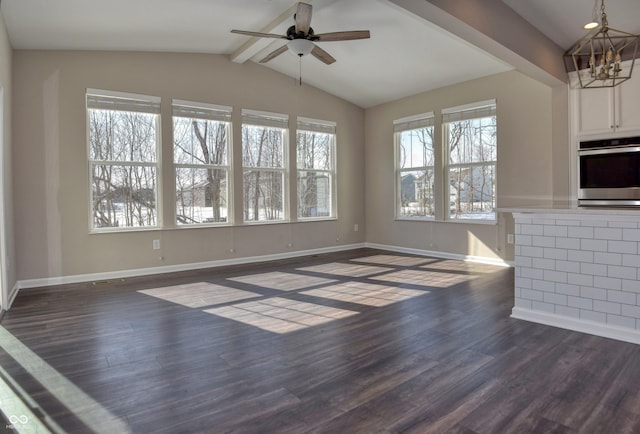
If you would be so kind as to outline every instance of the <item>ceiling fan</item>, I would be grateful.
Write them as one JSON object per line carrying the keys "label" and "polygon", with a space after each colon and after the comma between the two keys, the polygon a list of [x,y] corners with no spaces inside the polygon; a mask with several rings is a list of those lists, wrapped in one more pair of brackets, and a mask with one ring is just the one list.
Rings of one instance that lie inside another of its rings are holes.
{"label": "ceiling fan", "polygon": [[285,39],[289,41],[281,47],[273,51],[259,62],[264,64],[288,50],[301,57],[304,55],[310,54],[326,64],[329,65],[337,61],[330,54],[315,44],[314,42],[323,42],[353,40],[370,38],[370,33],[368,30],[348,31],[343,31],[319,34],[315,34],[313,29],[310,25],[312,14],[312,7],[310,4],[299,2],[294,16],[295,24],[288,28],[286,35],[239,30],[231,30],[232,33],[240,34],[249,36],[269,38]]}

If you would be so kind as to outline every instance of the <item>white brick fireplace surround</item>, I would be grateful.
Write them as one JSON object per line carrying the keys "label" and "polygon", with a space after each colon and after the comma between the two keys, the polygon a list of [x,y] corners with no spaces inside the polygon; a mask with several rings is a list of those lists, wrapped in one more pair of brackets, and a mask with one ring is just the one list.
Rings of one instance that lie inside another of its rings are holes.
{"label": "white brick fireplace surround", "polygon": [[640,210],[620,209],[576,209],[542,210],[531,209],[511,210],[515,220],[515,304],[512,311],[512,317],[640,344]]}

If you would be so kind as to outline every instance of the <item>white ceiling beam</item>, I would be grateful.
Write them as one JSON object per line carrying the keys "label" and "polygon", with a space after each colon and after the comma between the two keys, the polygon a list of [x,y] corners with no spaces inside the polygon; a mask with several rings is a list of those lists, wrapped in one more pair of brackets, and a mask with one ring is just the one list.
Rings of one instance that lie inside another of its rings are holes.
{"label": "white ceiling beam", "polygon": [[454,2],[446,0],[389,0],[393,3],[457,36],[512,66],[529,76],[552,87],[565,84],[567,79],[563,61],[563,50],[505,4],[491,0],[470,0]]}
{"label": "white ceiling beam", "polygon": [[[236,63],[243,63],[245,62],[272,43],[275,39],[266,38],[250,37],[247,41],[230,55],[231,60]],[[293,16],[297,10],[298,1],[296,2],[276,18],[264,27],[257,31],[261,33],[272,33],[274,29],[286,22],[289,19],[293,25]],[[311,4],[313,0],[305,0],[305,3]],[[254,31],[253,29],[241,29],[244,30],[249,30]]]}

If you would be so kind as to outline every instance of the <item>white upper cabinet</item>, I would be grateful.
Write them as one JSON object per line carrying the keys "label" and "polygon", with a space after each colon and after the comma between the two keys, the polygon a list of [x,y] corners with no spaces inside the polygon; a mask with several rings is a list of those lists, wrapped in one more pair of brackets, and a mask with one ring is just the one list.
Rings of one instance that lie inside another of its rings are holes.
{"label": "white upper cabinet", "polygon": [[632,78],[619,86],[615,89],[618,91],[615,97],[615,107],[616,121],[614,128],[618,131],[633,131],[637,132],[640,128],[640,77],[636,76],[632,76]]}
{"label": "white upper cabinet", "polygon": [[574,100],[576,104],[576,109],[577,133],[579,136],[592,134],[605,133],[613,131],[615,114],[612,88],[594,88],[592,89],[574,89]]}
{"label": "white upper cabinet", "polygon": [[640,133],[640,77],[634,75],[631,79],[613,88],[571,89],[575,130],[577,137],[592,135],[631,132]]}

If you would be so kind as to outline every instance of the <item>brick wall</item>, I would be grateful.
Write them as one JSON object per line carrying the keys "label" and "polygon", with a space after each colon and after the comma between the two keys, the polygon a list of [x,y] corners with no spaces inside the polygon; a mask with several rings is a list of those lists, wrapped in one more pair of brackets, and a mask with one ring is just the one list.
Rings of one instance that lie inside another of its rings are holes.
{"label": "brick wall", "polygon": [[515,249],[515,307],[521,309],[634,330],[640,330],[640,212],[636,218],[624,215],[541,214],[524,214],[514,213],[516,242]]}

